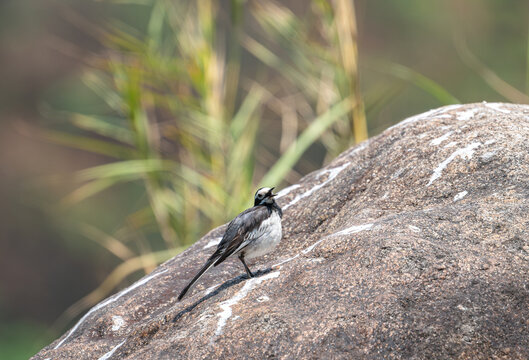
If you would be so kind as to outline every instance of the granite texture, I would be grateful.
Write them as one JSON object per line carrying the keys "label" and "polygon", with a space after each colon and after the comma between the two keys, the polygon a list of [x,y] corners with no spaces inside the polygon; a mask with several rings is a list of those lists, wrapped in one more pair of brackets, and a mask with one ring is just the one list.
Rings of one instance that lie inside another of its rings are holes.
{"label": "granite texture", "polygon": [[224,227],[213,230],[189,249],[159,267],[155,271],[127,289],[105,300],[91,310],[70,330],[36,355],[34,359],[335,359],[368,358],[422,359],[439,358],[488,359],[529,359],[529,106],[482,103],[442,107],[405,120],[375,137],[343,153],[324,169],[307,175],[296,185],[282,191],[277,203],[284,208],[282,243],[274,252],[248,264],[260,276],[247,280],[239,260],[232,259],[208,272],[181,302],[176,301],[177,294],[214,250]]}

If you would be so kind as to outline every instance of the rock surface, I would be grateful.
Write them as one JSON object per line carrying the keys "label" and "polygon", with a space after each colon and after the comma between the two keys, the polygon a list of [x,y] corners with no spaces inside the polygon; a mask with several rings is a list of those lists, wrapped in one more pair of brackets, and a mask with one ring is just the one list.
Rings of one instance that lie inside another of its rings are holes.
{"label": "rock surface", "polygon": [[368,141],[343,153],[328,166],[303,178],[300,183],[282,191],[278,203],[284,208],[283,241],[276,251],[249,264],[260,276],[246,281],[243,268],[236,259],[230,260],[206,274],[181,303],[176,301],[177,294],[212,252],[224,227],[213,230],[189,249],[164,264],[135,284],[95,306],[67,333],[37,354],[33,359],[175,359],[274,358],[289,359],[414,358],[529,359],[529,106],[484,103],[443,107],[405,120]]}

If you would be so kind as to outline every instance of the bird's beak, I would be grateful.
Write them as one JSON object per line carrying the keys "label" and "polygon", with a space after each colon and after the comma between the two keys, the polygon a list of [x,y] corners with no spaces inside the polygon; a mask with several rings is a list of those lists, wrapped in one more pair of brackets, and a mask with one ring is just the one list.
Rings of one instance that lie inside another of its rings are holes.
{"label": "bird's beak", "polygon": [[274,197],[278,194],[273,194],[273,192],[272,192],[275,188],[276,187],[272,187],[269,192],[271,197]]}

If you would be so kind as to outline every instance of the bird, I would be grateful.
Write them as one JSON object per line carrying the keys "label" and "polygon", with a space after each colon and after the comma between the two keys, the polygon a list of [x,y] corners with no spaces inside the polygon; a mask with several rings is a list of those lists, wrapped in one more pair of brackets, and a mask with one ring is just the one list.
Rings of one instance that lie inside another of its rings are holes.
{"label": "bird", "polygon": [[279,243],[282,237],[282,228],[281,221],[283,213],[281,209],[274,198],[277,194],[273,194],[274,187],[262,187],[257,190],[254,196],[254,206],[245,210],[235,217],[228,225],[222,239],[218,245],[216,250],[208,259],[199,271],[180,293],[178,297],[178,302],[182,299],[188,291],[201,277],[201,276],[213,266],[219,265],[231,255],[237,255],[244,267],[248,278],[253,278],[254,275],[246,264],[245,259],[250,259],[267,254],[275,248]]}

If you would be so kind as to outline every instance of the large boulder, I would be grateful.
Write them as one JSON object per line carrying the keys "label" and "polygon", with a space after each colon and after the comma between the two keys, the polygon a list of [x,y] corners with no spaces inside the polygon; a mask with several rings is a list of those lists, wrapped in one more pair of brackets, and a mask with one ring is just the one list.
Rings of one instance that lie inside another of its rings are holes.
{"label": "large boulder", "polygon": [[282,244],[273,252],[248,264],[260,276],[247,280],[238,259],[229,260],[208,272],[181,302],[176,301],[177,294],[213,251],[225,227],[214,229],[186,251],[160,266],[151,274],[92,308],[72,329],[36,355],[34,359],[118,359],[315,358],[415,358],[528,359],[529,353],[529,106],[484,103],[441,107],[405,120],[373,138],[343,153],[324,169],[307,175],[297,184],[281,191],[278,202],[284,210]]}

